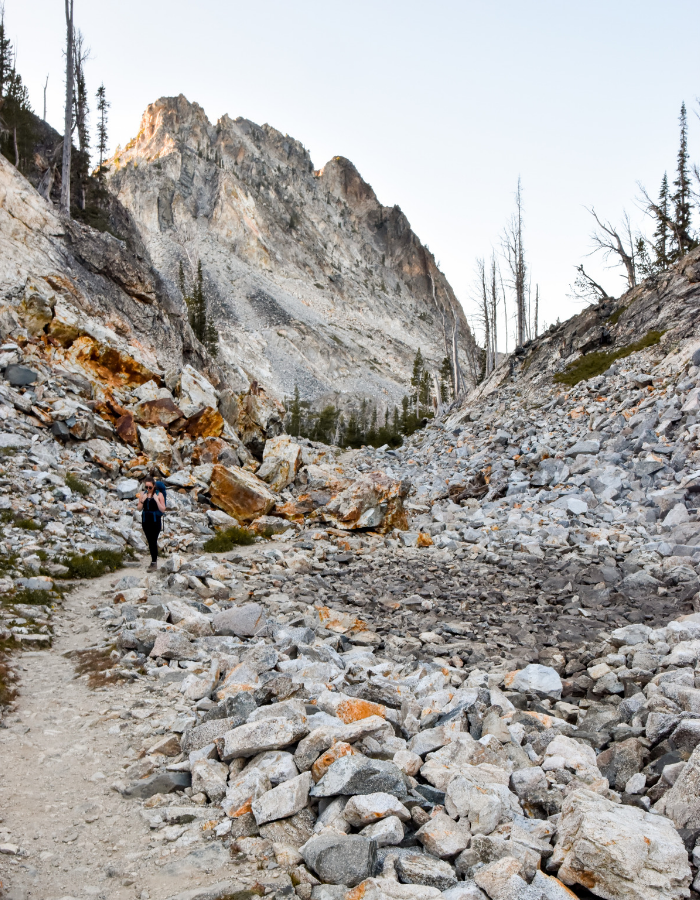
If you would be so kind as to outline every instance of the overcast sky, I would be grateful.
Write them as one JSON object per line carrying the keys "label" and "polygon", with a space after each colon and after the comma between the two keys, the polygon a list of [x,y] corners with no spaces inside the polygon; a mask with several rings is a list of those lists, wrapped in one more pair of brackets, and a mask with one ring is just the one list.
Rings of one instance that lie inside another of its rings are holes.
{"label": "overcast sky", "polygon": [[[588,205],[616,220],[626,207],[641,226],[645,219],[635,203],[640,180],[656,195],[665,168],[672,180],[678,143],[678,114],[683,99],[689,107],[691,159],[700,160],[700,125],[695,114],[700,85],[697,0],[501,0],[497,3],[471,0],[355,0],[351,3],[268,0],[119,0],[75,0],[75,19],[93,53],[86,71],[91,96],[102,81],[110,101],[110,146],[123,145],[136,134],[144,107],[161,96],[182,93],[203,106],[212,122],[225,113],[269,124],[303,142],[318,169],[335,154],[349,157],[386,205],[400,204],[420,238],[430,247],[471,317],[475,259],[499,248],[499,235],[510,214],[518,178],[522,177],[525,217],[525,243],[533,284],[540,284],[541,317],[550,323],[582,308],[567,297],[577,263],[584,261],[613,294],[622,292],[623,278],[584,256],[590,251]],[[49,75],[47,120],[62,131],[64,0],[5,0],[6,26],[19,51],[18,68],[28,86],[35,111],[42,114],[44,79]]]}

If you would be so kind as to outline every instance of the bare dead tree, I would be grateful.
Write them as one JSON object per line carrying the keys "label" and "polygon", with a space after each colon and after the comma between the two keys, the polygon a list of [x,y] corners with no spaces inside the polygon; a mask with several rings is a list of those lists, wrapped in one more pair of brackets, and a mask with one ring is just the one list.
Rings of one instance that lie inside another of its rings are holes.
{"label": "bare dead tree", "polygon": [[491,348],[493,368],[496,368],[498,356],[498,343],[497,312],[499,301],[498,283],[500,275],[494,252],[492,253],[491,264],[490,295],[489,301],[490,305],[491,328],[490,326],[492,347]]}
{"label": "bare dead tree", "polygon": [[521,182],[519,177],[516,195],[516,209],[509,224],[507,225],[503,235],[503,246],[511,277],[510,283],[515,295],[516,307],[516,322],[517,326],[516,339],[517,346],[522,346],[525,340],[526,316],[526,303],[525,299],[527,270],[523,244],[523,223]]}
{"label": "bare dead tree", "polygon": [[595,248],[590,253],[602,252],[606,261],[612,257],[617,259],[614,265],[622,265],[625,269],[628,288],[634,287],[637,283],[636,256],[635,241],[628,213],[623,212],[623,235],[608,221],[600,218],[593,208],[586,209],[595,219],[597,226],[591,236]]}
{"label": "bare dead tree", "polygon": [[537,339],[538,333],[538,329],[539,299],[539,287],[536,283],[535,301],[534,322],[533,337]]}
{"label": "bare dead tree", "polygon": [[43,108],[43,120],[46,121],[47,109],[47,90],[49,75],[47,75],[43,92],[43,97],[44,101]]}
{"label": "bare dead tree", "polygon": [[74,64],[73,60],[74,38],[73,20],[74,0],[65,0],[65,10],[67,34],[66,39],[66,91],[64,129],[62,167],[61,198],[60,202],[61,212],[70,219],[70,191],[72,136],[74,77]]}

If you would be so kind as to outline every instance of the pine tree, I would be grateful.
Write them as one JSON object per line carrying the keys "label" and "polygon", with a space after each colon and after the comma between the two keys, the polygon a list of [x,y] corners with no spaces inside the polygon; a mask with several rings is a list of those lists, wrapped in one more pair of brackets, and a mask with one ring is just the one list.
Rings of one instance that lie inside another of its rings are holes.
{"label": "pine tree", "polygon": [[445,404],[449,402],[453,393],[453,386],[452,382],[453,374],[452,366],[449,357],[445,357],[441,365],[440,374],[440,397],[441,403]]}
{"label": "pine tree", "polygon": [[657,225],[654,234],[654,241],[653,248],[655,257],[654,262],[658,270],[665,270],[669,266],[671,261],[669,256],[670,244],[669,219],[670,215],[669,204],[669,189],[667,173],[664,173],[660,189],[656,215]]}
{"label": "pine tree", "polygon": [[22,160],[26,161],[31,155],[33,147],[33,120],[28,91],[15,67],[16,58],[10,39],[6,37],[4,18],[4,5],[0,4],[0,152],[18,168],[22,168]]}
{"label": "pine tree", "polygon": [[301,419],[301,410],[300,397],[298,385],[295,384],[294,398],[290,406],[290,412],[291,416],[290,423],[290,433],[294,436],[299,437],[300,435],[302,422]]}
{"label": "pine tree", "polygon": [[424,370],[421,377],[419,396],[419,405],[423,408],[424,414],[428,412],[431,394],[431,379],[428,371]]}
{"label": "pine tree", "polygon": [[[97,129],[97,149],[99,156],[99,164],[98,173],[102,174],[103,161],[107,153],[108,145],[108,133],[107,129],[108,109],[111,104],[106,98],[106,91],[103,83],[101,84],[96,93],[98,118]],[[180,267],[182,271],[182,263]]]}
{"label": "pine tree", "polygon": [[4,16],[4,4],[0,4],[0,98],[4,98],[6,93],[6,85],[13,70],[13,58],[14,56],[10,39],[6,37],[5,33]]}
{"label": "pine tree", "polygon": [[674,247],[673,258],[678,259],[685,255],[695,244],[690,235],[691,214],[690,197],[690,181],[688,169],[689,162],[687,128],[687,115],[685,103],[682,103],[680,115],[680,144],[677,159],[677,176],[673,183],[676,189],[671,199],[673,206],[673,241]]}

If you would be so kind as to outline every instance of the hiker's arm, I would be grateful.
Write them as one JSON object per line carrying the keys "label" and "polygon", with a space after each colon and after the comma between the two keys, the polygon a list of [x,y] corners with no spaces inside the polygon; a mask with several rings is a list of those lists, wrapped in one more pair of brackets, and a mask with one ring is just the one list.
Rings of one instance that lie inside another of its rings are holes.
{"label": "hiker's arm", "polygon": [[138,511],[142,511],[143,505],[145,499],[145,495],[142,493],[137,495],[137,500],[138,502],[137,507]]}
{"label": "hiker's arm", "polygon": [[160,511],[164,514],[166,506],[165,499],[162,493],[158,492],[155,496],[156,502]]}

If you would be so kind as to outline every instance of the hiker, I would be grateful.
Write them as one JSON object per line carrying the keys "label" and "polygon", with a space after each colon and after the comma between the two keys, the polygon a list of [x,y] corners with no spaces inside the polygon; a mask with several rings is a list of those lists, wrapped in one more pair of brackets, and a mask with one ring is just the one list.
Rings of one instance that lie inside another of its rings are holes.
{"label": "hiker", "polygon": [[162,519],[166,505],[166,497],[165,492],[156,480],[151,477],[147,477],[144,482],[144,491],[137,496],[138,508],[142,515],[142,527],[148,543],[152,561],[149,567],[151,569],[157,569],[158,550],[157,542],[162,526]]}

